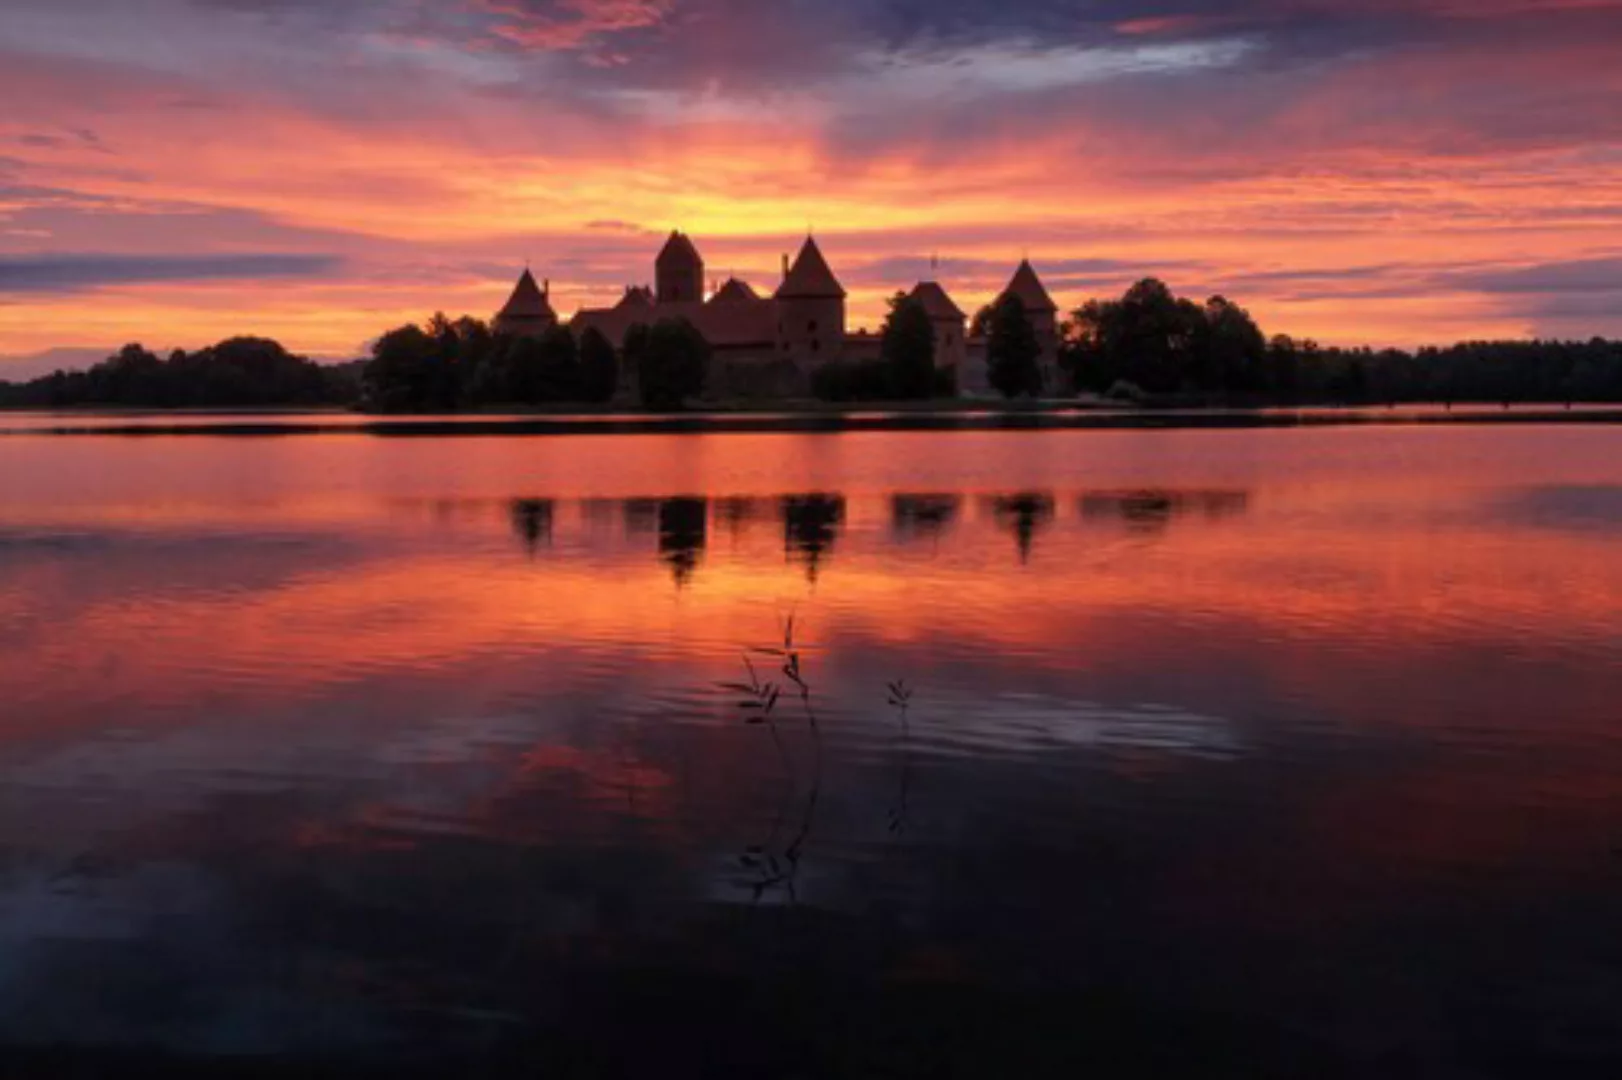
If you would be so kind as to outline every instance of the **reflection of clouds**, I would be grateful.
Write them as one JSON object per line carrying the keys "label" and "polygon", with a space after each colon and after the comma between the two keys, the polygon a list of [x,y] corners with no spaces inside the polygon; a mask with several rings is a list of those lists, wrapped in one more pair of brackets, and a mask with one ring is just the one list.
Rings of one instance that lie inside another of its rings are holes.
{"label": "reflection of clouds", "polygon": [[124,589],[155,593],[200,593],[223,588],[246,589],[274,588],[313,569],[353,565],[371,557],[364,544],[354,536],[318,529],[248,531],[230,527],[179,529],[78,525],[59,527],[0,527],[0,587],[12,576],[26,589],[31,575],[72,565],[74,572],[52,584],[91,593],[117,582]]}
{"label": "reflection of clouds", "polygon": [[1228,720],[1171,706],[1149,704],[1119,707],[1026,693],[1005,693],[981,700],[953,704],[949,725],[915,726],[917,752],[969,756],[1008,756],[1078,749],[1116,750],[1131,749],[1200,757],[1235,758],[1246,749]]}
{"label": "reflection of clouds", "polygon": [[1500,519],[1510,524],[1548,530],[1573,532],[1581,534],[1622,532],[1622,485],[1550,485],[1522,489],[1498,498],[1494,507]]}
{"label": "reflection of clouds", "polygon": [[[1005,488],[929,476],[899,500],[888,477],[844,496],[720,500],[669,499],[694,477],[625,480],[657,498],[584,502],[534,477],[467,504],[426,496],[411,515],[370,502],[301,511],[295,543],[234,539],[230,504],[194,509],[140,559],[120,542],[1,555],[0,621],[12,595],[50,634],[0,657],[6,689],[40,687],[0,738],[0,1026],[76,1038],[135,1032],[158,1042],[216,1048],[248,1033],[274,1050],[311,1038],[417,1038],[470,1005],[514,1016],[565,987],[558,957],[668,959],[675,969],[760,960],[745,932],[803,927],[820,960],[870,977],[875,940],[939,956],[957,949],[996,974],[1055,970],[1057,980],[1118,976],[1232,1003],[1232,962],[1249,964],[1244,1009],[1268,1010],[1259,982],[1297,990],[1292,952],[1347,975],[1313,999],[1333,1024],[1435,1015],[1432,978],[1358,998],[1392,956],[1362,953],[1369,939],[1426,949],[1420,969],[1449,982],[1490,962],[1503,985],[1533,985],[1554,956],[1601,1003],[1616,977],[1579,955],[1614,918],[1616,567],[1599,531],[1507,528],[1473,502],[1452,520],[1459,543],[1436,544],[1438,480],[1389,478],[1268,486],[1267,513],[1243,514],[1242,470],[1185,476],[1172,475],[1087,461],[1078,473],[1021,474]],[[702,691],[736,645],[772,628],[772,597],[806,592],[784,549],[830,568],[799,612],[818,645],[813,682],[827,702],[827,793],[797,886],[803,903],[758,922],[716,907],[748,902],[737,854],[771,823],[781,793],[769,743]],[[889,835],[900,750],[882,686],[900,675],[924,688],[908,746],[916,767],[906,836]],[[1530,503],[1555,521],[1605,519],[1612,489],[1584,474]],[[557,548],[531,566],[516,549],[530,531],[505,498],[557,495]],[[1015,568],[1006,533],[1056,506],[1039,573]],[[648,604],[669,592],[666,559],[703,550],[706,563],[678,604]],[[1153,546],[1087,526],[1097,520],[1176,521]],[[1518,1031],[1546,1030],[1570,1005],[1497,1005]],[[74,658],[90,651],[121,656],[128,676],[93,678]],[[943,524],[937,559],[919,559],[909,531]],[[755,491],[816,490],[820,476],[762,479]],[[1143,557],[1106,568],[1087,557],[1112,544]],[[1468,948],[1477,935],[1513,942],[1486,960]],[[1222,440],[1169,436],[1155,448],[1211,448]],[[1567,928],[1542,930],[1555,909],[1579,912]],[[1466,907],[1480,921],[1462,932],[1445,918]],[[1034,491],[988,507],[980,491]],[[1102,436],[1065,447],[1148,444]],[[1431,925],[1416,896],[1447,910]]]}

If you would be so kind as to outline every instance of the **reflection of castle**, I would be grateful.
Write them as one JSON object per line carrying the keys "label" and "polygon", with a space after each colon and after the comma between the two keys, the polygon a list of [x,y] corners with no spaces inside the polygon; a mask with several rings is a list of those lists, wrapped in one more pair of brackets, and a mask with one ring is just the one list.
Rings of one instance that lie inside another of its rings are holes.
{"label": "reflection of castle", "polygon": [[[808,237],[793,263],[784,255],[782,281],[769,298],[739,279],[732,277],[706,295],[704,261],[689,237],[674,231],[655,260],[656,288],[629,287],[614,308],[580,310],[568,324],[577,333],[595,327],[618,349],[632,326],[674,318],[688,321],[708,340],[714,355],[710,384],[720,396],[782,396],[805,393],[811,371],[829,361],[877,359],[880,337],[866,332],[846,332],[846,293],[814,240]],[[989,393],[984,340],[970,335],[966,316],[937,281],[919,282],[911,294],[927,311],[935,328],[937,366],[954,371],[962,394]],[[1059,388],[1057,308],[1028,261],[1021,263],[1005,292],[1019,298],[1042,346],[1040,362],[1046,387]],[[526,270],[494,326],[498,332],[517,335],[539,334],[559,324],[548,293]]]}

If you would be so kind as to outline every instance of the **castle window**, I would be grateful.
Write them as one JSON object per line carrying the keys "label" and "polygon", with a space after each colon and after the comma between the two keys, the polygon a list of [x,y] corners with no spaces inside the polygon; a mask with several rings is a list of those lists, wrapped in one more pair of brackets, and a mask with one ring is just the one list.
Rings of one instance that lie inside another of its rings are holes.
{"label": "castle window", "polygon": [[808,324],[808,333],[816,334],[818,328],[818,324],[816,320],[811,320]]}
{"label": "castle window", "polygon": [[814,338],[811,342],[811,348],[814,353],[820,351],[820,341]]}

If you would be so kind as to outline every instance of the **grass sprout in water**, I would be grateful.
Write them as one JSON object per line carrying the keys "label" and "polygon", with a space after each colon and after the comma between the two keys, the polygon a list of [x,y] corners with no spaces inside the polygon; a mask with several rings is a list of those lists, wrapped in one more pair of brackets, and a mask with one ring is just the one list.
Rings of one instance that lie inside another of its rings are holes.
{"label": "grass sprout in water", "polygon": [[888,696],[887,703],[896,714],[899,723],[900,759],[896,801],[889,811],[888,820],[888,831],[897,838],[905,833],[910,824],[909,808],[911,776],[910,709],[913,692],[902,679],[887,684]]}
{"label": "grass sprout in water", "polygon": [[[752,875],[747,885],[757,903],[772,891],[782,889],[791,903],[798,902],[797,881],[805,849],[814,827],[822,790],[825,757],[819,718],[813,700],[813,691],[795,635],[795,618],[791,614],[784,623],[781,646],[749,648],[742,658],[747,681],[719,683],[721,689],[735,696],[734,706],[744,714],[746,726],[763,726],[769,731],[783,768],[782,795],[774,822],[764,841],[747,846],[738,861]],[[909,710],[913,692],[902,679],[888,684],[888,705],[897,711],[900,721],[902,756],[897,800],[888,812],[888,832],[900,836],[908,826],[907,808],[911,778]],[[797,699],[804,732],[810,742],[813,764],[802,794],[784,725],[787,719],[779,709],[784,701]],[[762,669],[775,665],[775,672],[763,678]]]}

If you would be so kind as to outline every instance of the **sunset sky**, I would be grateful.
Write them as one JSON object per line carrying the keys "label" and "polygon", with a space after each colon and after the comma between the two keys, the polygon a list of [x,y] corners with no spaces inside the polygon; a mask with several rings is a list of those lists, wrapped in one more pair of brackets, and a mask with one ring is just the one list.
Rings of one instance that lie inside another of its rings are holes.
{"label": "sunset sky", "polygon": [[80,362],[132,339],[162,350],[256,332],[323,359],[358,356],[379,330],[441,310],[490,316],[529,259],[564,315],[649,279],[660,236],[676,226],[694,234],[714,277],[733,272],[771,288],[780,258],[812,227],[852,295],[852,324],[876,324],[884,295],[926,276],[937,252],[940,278],[966,309],[988,300],[1027,253],[1066,309],[1152,273],[1198,298],[1219,291],[1249,306],[1267,329],[1340,343],[1407,344],[1482,336],[1622,336],[1622,0],[347,0],[6,0],[0,8],[0,357],[0,379]]}

